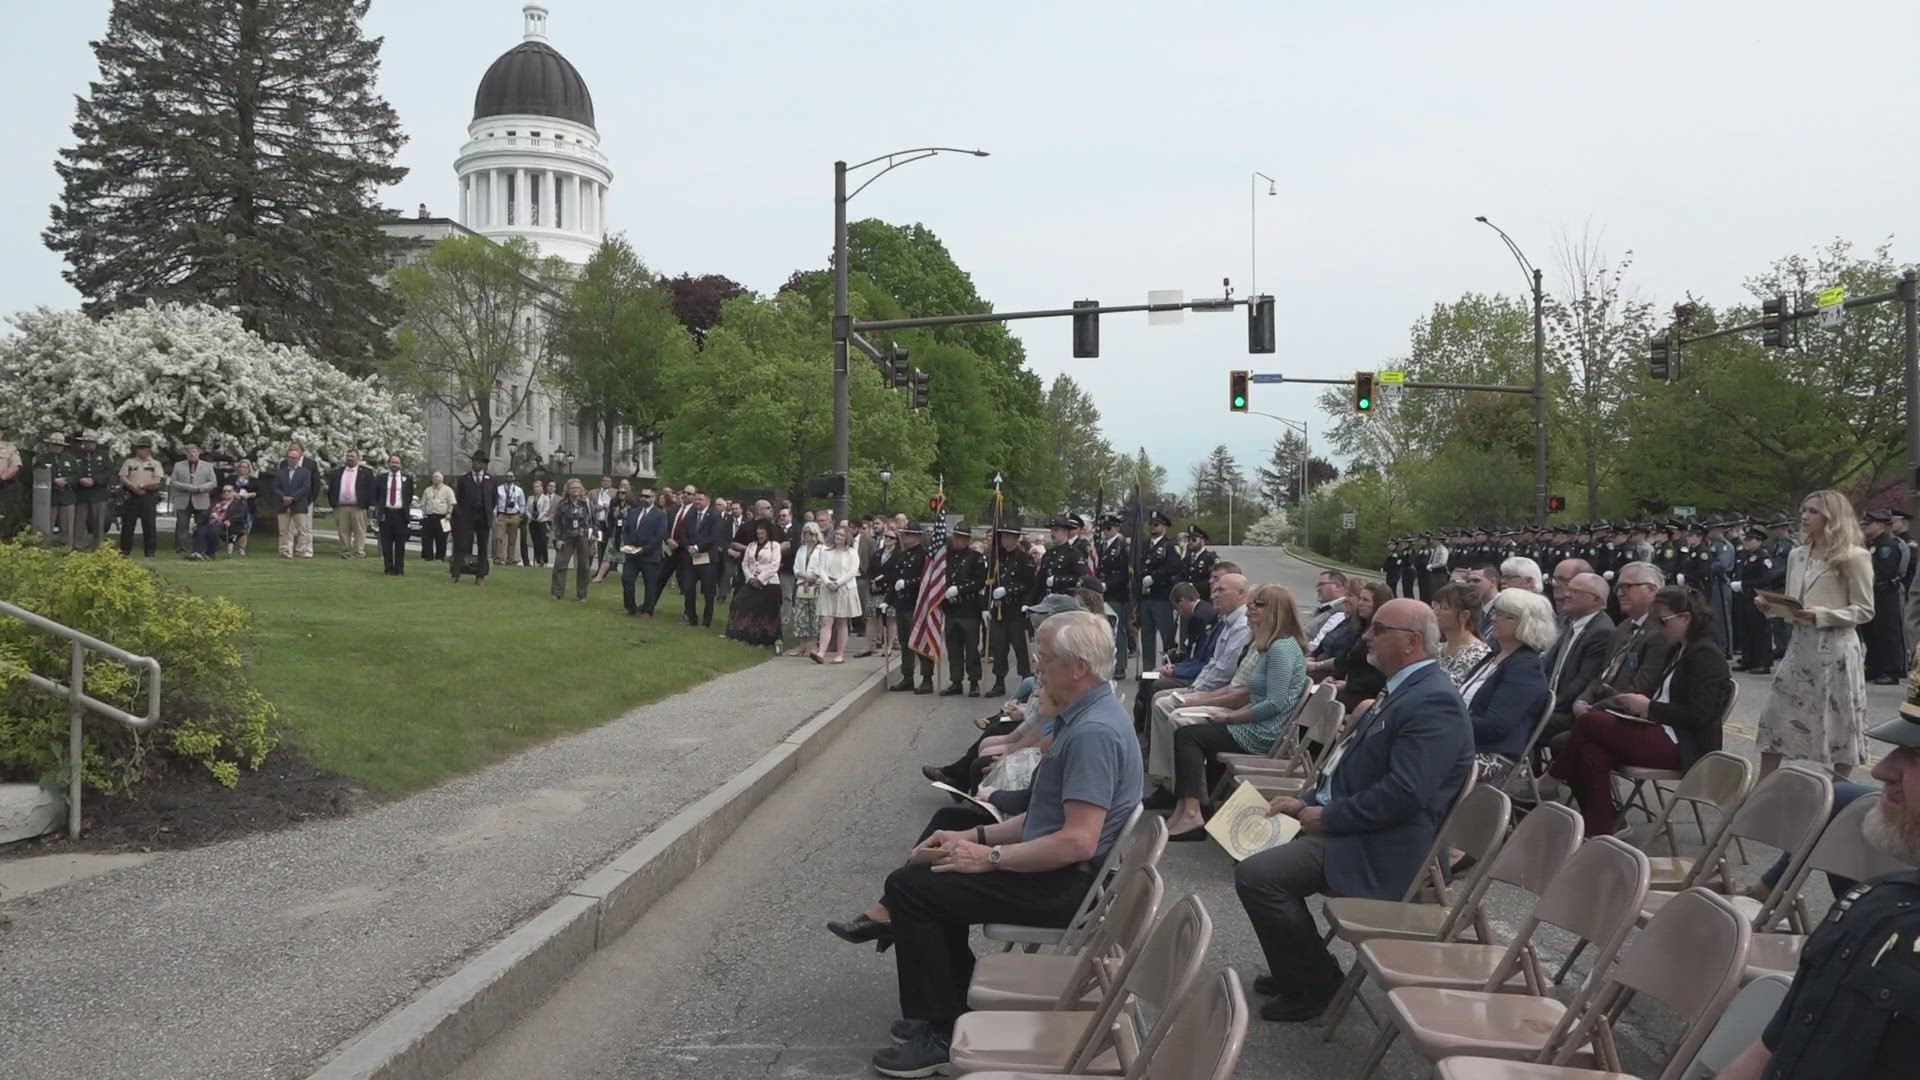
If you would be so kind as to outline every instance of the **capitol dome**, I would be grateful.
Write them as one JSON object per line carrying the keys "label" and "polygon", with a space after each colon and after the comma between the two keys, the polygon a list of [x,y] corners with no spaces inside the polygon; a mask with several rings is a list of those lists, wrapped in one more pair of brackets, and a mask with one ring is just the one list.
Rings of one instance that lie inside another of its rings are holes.
{"label": "capitol dome", "polygon": [[527,40],[499,57],[482,78],[475,96],[474,121],[502,115],[528,115],[565,119],[590,128],[595,126],[592,97],[581,75],[567,59],[543,40]]}

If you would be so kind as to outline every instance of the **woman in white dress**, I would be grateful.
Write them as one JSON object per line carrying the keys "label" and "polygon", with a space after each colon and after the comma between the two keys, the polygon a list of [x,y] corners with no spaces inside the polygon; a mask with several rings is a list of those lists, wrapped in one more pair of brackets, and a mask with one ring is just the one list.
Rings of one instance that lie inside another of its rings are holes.
{"label": "woman in white dress", "polygon": [[857,550],[852,547],[848,527],[841,525],[833,529],[831,545],[819,555],[817,574],[819,582],[818,605],[820,628],[818,644],[812,656],[816,663],[822,662],[829,650],[833,649],[832,664],[844,663],[850,620],[862,612],[858,594],[859,559]]}
{"label": "woman in white dress", "polygon": [[1789,555],[1785,592],[1798,606],[1755,597],[1756,605],[1766,617],[1791,621],[1794,629],[1783,661],[1775,668],[1770,696],[1759,720],[1758,737],[1763,777],[1775,770],[1783,758],[1820,763],[1842,780],[1865,758],[1865,700],[1864,649],[1856,628],[1870,622],[1874,616],[1873,571],[1850,501],[1839,491],[1823,490],[1808,495],[1800,507],[1802,539]]}

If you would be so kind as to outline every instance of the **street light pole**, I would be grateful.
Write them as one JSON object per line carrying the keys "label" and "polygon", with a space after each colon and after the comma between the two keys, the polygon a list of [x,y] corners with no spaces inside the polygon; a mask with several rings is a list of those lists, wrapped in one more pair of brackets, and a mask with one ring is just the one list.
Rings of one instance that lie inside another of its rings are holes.
{"label": "street light pole", "polygon": [[1492,229],[1500,236],[1527,276],[1533,305],[1534,341],[1532,398],[1534,410],[1535,446],[1535,525],[1545,525],[1548,499],[1545,377],[1544,366],[1544,292],[1542,272],[1527,259],[1512,238],[1482,214],[1476,220]]}
{"label": "street light pole", "polygon": [[[842,160],[834,162],[834,218],[833,275],[834,305],[831,329],[833,344],[833,414],[834,428],[833,469],[836,479],[835,520],[845,520],[849,512],[850,432],[849,413],[849,345],[852,335],[849,294],[847,203],[877,179],[900,166],[945,152],[987,157],[987,151],[939,147],[923,147],[881,155],[851,166]],[[847,190],[847,174],[884,161],[886,166],[849,194]]]}
{"label": "street light pole", "polygon": [[1276,195],[1275,186],[1277,182],[1263,172],[1255,171],[1250,175],[1250,257],[1249,296],[1258,296],[1257,279],[1257,179],[1266,179],[1269,183],[1268,196]]}
{"label": "street light pole", "polygon": [[1303,440],[1303,450],[1299,467],[1299,485],[1297,489],[1297,498],[1302,517],[1302,537],[1310,536],[1311,513],[1308,498],[1309,464],[1311,456],[1310,429],[1307,422],[1251,410],[1247,415],[1257,415],[1272,419],[1299,430]]}

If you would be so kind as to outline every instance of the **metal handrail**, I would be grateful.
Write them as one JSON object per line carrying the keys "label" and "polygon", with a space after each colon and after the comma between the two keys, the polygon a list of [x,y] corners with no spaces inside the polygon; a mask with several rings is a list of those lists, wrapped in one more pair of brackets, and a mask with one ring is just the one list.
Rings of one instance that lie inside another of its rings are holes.
{"label": "metal handrail", "polygon": [[[69,683],[63,684],[30,671],[25,674],[29,684],[69,701],[70,721],[68,823],[69,836],[76,839],[80,834],[83,761],[83,713],[88,710],[138,731],[150,728],[160,721],[161,667],[156,659],[130,652],[18,606],[0,600],[0,615],[11,616],[33,627],[68,640],[72,644]],[[85,653],[90,649],[130,668],[141,669],[147,674],[148,694],[147,714],[143,717],[135,716],[86,694],[84,685]]]}

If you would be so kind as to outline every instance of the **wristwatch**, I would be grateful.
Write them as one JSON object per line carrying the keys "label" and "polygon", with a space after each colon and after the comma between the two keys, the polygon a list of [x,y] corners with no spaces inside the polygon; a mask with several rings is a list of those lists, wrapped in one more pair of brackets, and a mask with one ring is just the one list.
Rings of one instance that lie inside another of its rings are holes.
{"label": "wristwatch", "polygon": [[988,858],[990,866],[996,867],[1001,863],[1003,855],[1003,848],[999,845],[995,845],[989,849]]}

